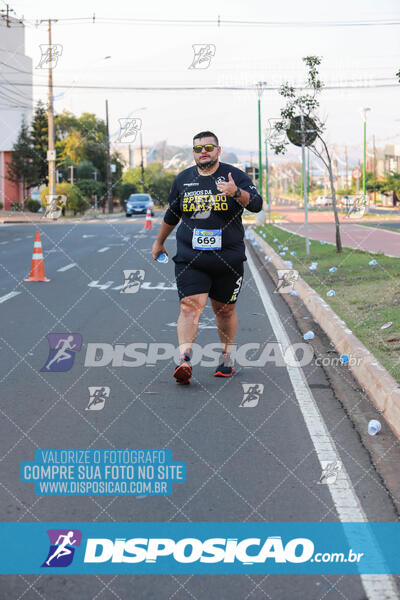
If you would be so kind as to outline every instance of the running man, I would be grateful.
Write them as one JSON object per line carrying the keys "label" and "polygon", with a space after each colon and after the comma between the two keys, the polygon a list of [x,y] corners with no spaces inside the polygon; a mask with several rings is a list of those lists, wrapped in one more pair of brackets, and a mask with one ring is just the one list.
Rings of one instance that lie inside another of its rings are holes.
{"label": "running man", "polygon": [[[73,341],[73,336],[69,335],[66,339],[60,339],[55,347],[58,351],[49,362],[46,367],[47,370],[49,370],[51,365],[67,359],[71,359],[71,355],[66,350],[73,350],[76,346],[70,343]],[[60,346],[61,343],[61,348]]]}
{"label": "running man", "polygon": [[243,263],[246,259],[243,227],[241,218],[244,208],[255,213],[262,209],[262,200],[248,175],[236,167],[219,161],[221,150],[217,136],[209,131],[203,131],[193,138],[193,156],[196,164],[178,174],[172,185],[168,200],[169,204],[152,250],[154,260],[161,253],[168,254],[163,243],[181,220],[176,236],[178,253],[174,256],[176,281],[180,302],[180,312],[177,323],[177,331],[181,360],[173,374],[178,383],[190,383],[192,368],[190,363],[191,349],[196,336],[200,317],[209,297],[215,316],[222,347],[220,363],[213,375],[221,377],[231,377],[234,371],[231,352],[238,325],[238,321],[235,304],[243,282]]}
{"label": "running man", "polygon": [[[70,539],[74,536],[73,531],[69,531],[67,535],[60,535],[56,542],[57,548],[53,554],[46,562],[47,565],[50,566],[50,562],[55,558],[59,558],[66,555],[71,554],[71,550],[65,546],[70,545],[74,545],[76,542],[76,540]],[[60,543],[61,538],[63,541]]]}

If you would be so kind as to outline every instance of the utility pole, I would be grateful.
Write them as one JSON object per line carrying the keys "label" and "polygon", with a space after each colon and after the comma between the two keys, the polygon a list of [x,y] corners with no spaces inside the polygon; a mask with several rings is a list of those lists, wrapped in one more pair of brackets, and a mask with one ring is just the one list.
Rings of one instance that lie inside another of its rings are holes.
{"label": "utility pole", "polygon": [[107,193],[107,197],[108,213],[113,213],[113,208],[112,185],[111,163],[110,154],[110,148],[109,125],[108,100],[105,101],[106,107],[106,171]]}
{"label": "utility pole", "polygon": [[10,25],[10,12],[15,13],[15,10],[10,8],[9,4],[6,4],[6,9],[2,9],[0,13],[0,16],[5,18],[6,24],[6,25],[9,29]]}
{"label": "utility pole", "polygon": [[48,150],[47,154],[48,168],[49,196],[49,201],[52,206],[51,212],[55,213],[56,209],[56,158],[55,141],[54,118],[53,91],[53,78],[52,55],[52,37],[51,26],[52,22],[57,22],[57,19],[48,19],[48,38],[49,42],[48,67],[48,108],[47,112],[48,118]]}
{"label": "utility pole", "polygon": [[146,192],[144,177],[144,172],[143,153],[143,147],[142,138],[142,134],[140,131],[140,139],[141,159],[141,177],[142,189],[143,193],[147,193]]}
{"label": "utility pole", "polygon": [[349,186],[348,173],[348,159],[347,144],[345,147],[345,183],[346,193]]}

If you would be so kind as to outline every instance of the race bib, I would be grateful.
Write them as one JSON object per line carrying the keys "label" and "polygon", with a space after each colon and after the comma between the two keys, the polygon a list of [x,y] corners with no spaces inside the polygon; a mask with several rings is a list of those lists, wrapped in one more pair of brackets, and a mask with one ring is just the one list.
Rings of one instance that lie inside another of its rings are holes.
{"label": "race bib", "polygon": [[195,228],[193,231],[192,241],[192,245],[193,249],[200,250],[220,250],[222,242],[222,229],[211,229],[213,230],[199,229]]}

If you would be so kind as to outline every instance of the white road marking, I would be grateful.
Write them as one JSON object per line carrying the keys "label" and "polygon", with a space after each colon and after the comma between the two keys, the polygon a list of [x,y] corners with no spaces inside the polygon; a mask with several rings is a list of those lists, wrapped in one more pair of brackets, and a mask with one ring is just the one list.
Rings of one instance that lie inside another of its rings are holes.
{"label": "white road marking", "polygon": [[[285,365],[297,400],[322,469],[322,461],[341,461],[334,442],[323,419],[309,387],[302,368]],[[344,464],[337,477],[336,483],[328,486],[331,496],[341,522],[368,522],[367,518],[356,494],[346,470]],[[246,253],[248,264],[260,295],[261,300],[277,341],[281,344],[284,351],[290,351],[291,343],[264,283],[258,271],[250,252]],[[368,600],[386,600],[398,598],[397,589],[390,575],[368,575],[360,575]]]}
{"label": "white road marking", "polygon": [[78,265],[76,263],[72,263],[56,270],[59,272],[64,272]]}
{"label": "white road marking", "polygon": [[17,295],[21,294],[21,292],[17,292],[13,291],[8,294],[4,295],[5,296],[0,297],[0,303],[2,303],[13,297],[17,296]]}
{"label": "white road marking", "polygon": [[12,241],[21,241],[22,238],[16,238]]}
{"label": "white road marking", "polygon": [[95,235],[93,234],[84,234],[83,233],[82,238],[88,238],[95,237]]}
{"label": "white road marking", "polygon": [[1,246],[2,245],[9,243],[6,241],[2,241],[4,242],[0,242]]}
{"label": "white road marking", "polygon": [[105,247],[103,248],[98,250],[99,253],[102,253],[110,249],[110,247]]}

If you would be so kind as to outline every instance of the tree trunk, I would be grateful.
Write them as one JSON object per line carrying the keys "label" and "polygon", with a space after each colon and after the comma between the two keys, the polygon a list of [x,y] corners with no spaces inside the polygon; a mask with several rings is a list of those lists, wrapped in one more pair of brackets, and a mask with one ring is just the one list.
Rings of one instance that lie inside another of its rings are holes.
{"label": "tree trunk", "polygon": [[329,154],[328,156],[328,169],[330,184],[332,198],[332,202],[335,220],[336,238],[336,249],[338,253],[342,253],[342,246],[340,232],[340,227],[337,209],[336,200],[336,195],[334,185],[333,175],[331,162]]}
{"label": "tree trunk", "polygon": [[333,210],[335,219],[336,235],[336,249],[338,253],[342,253],[342,246],[340,232],[340,226],[336,202],[336,194],[335,192],[333,175],[331,158],[326,144],[322,137],[318,136],[321,140],[325,149],[327,160],[326,167],[327,165],[328,170],[330,185],[332,200]]}

